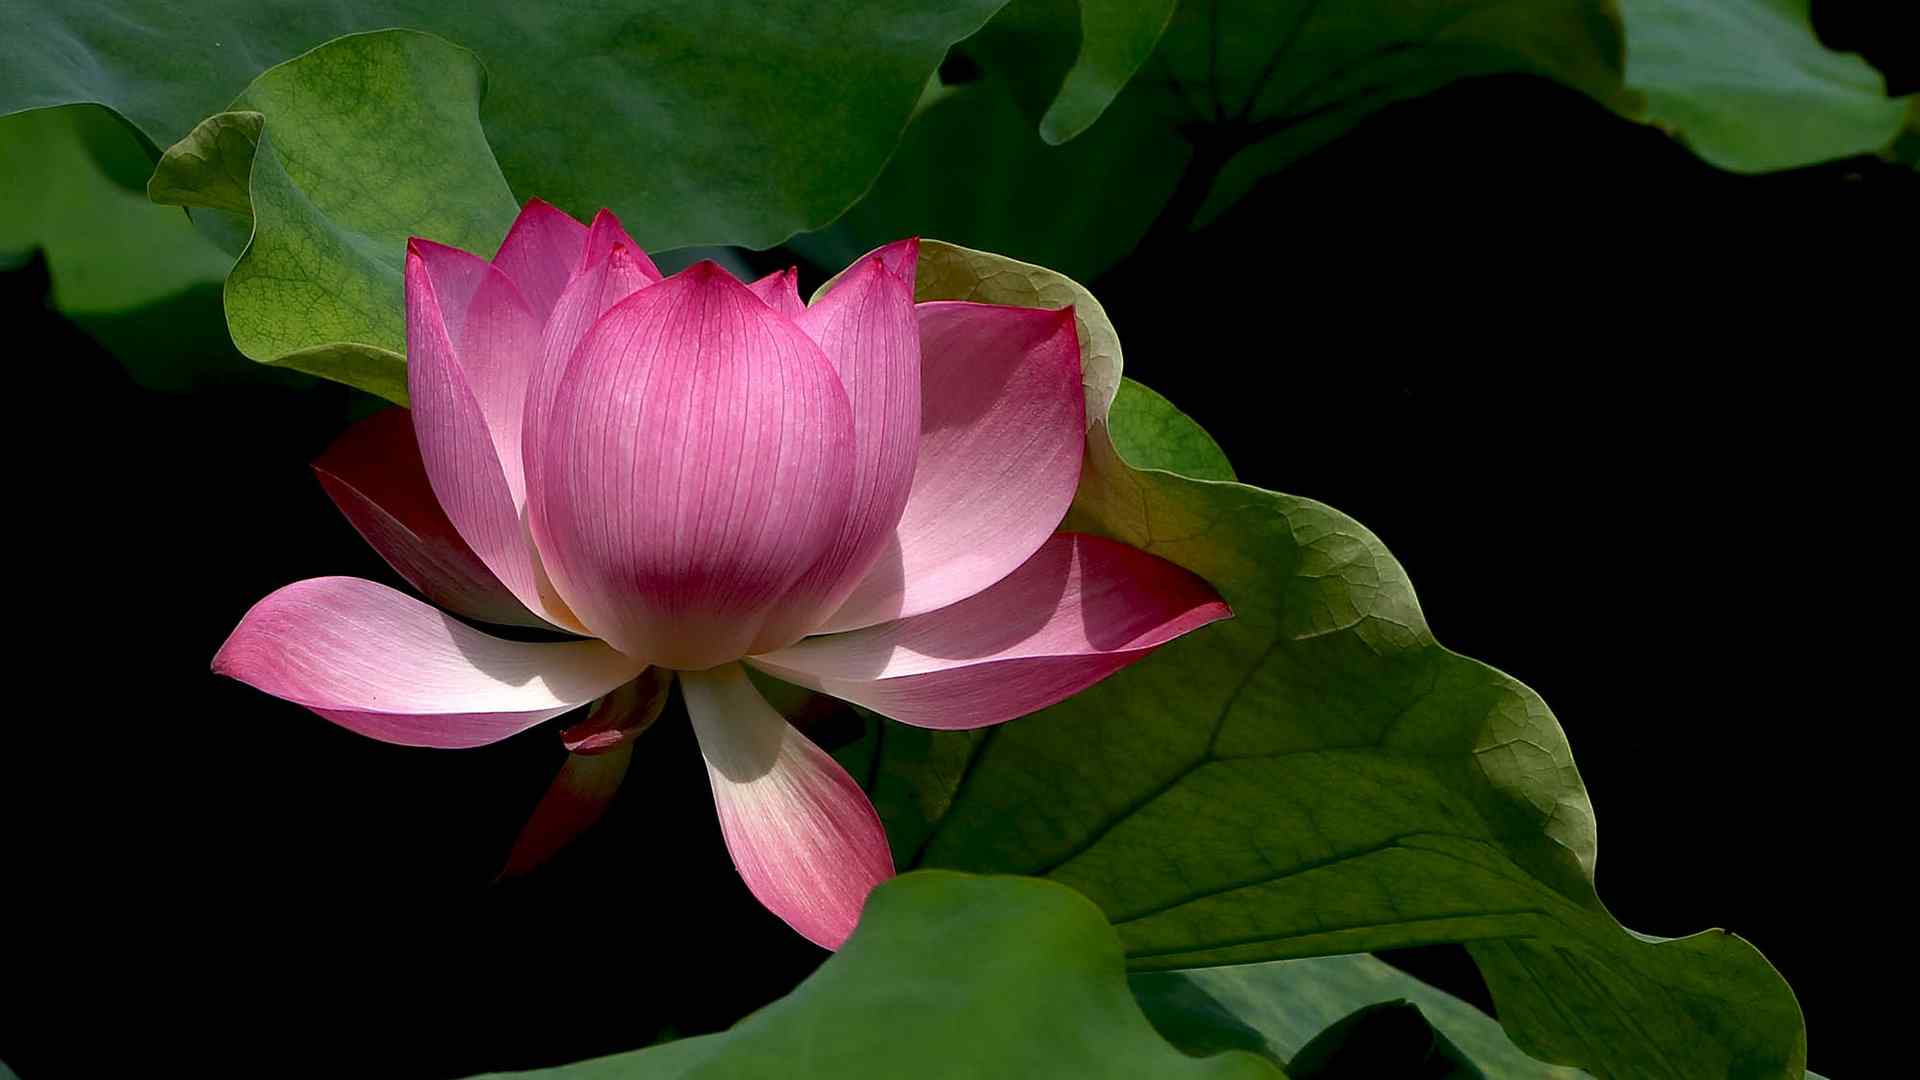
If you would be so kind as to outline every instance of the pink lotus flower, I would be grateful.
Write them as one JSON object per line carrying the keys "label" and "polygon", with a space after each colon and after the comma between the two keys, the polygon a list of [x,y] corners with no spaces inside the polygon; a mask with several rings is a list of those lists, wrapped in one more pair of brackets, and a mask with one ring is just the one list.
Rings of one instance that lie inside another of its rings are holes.
{"label": "pink lotus flower", "polygon": [[591,702],[594,711],[562,734],[575,753],[511,860],[524,865],[596,813],[676,675],[702,750],[729,852],[753,895],[807,938],[833,949],[851,932],[870,888],[894,873],[885,833],[861,787],[760,697],[741,664],[918,726],[956,730],[996,724],[1057,702],[1228,611],[1210,586],[1168,562],[1106,539],[1057,531],[1078,485],[1086,420],[1073,313],[960,302],[913,303],[918,241],[899,241],[863,257],[812,307],[802,303],[790,270],[745,285],[708,261],[666,279],[605,210],[586,226],[536,199],[525,208],[492,261],[416,238],[405,265],[410,414],[396,409],[358,424],[315,464],[324,485],[355,526],[401,575],[439,605],[475,620],[561,629],[577,639],[536,644],[501,639],[379,583],[335,576],[289,584],[252,607],[214,659],[214,669],[376,739],[411,746],[472,747],[502,739]]}

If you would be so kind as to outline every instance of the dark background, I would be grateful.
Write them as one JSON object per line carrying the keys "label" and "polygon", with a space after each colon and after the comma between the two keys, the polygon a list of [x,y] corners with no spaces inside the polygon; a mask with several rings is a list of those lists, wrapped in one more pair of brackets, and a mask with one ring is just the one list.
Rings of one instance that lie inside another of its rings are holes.
{"label": "dark background", "polygon": [[[1568,731],[1602,826],[1599,894],[1627,926],[1669,936],[1721,925],[1755,942],[1792,982],[1808,1017],[1812,1067],[1833,1076],[1867,1075],[1881,1043],[1865,1008],[1898,909],[1882,827],[1891,815],[1884,730],[1907,720],[1880,698],[1900,652],[1878,628],[1901,580],[1907,407],[1892,376],[1911,364],[1920,188],[1913,173],[1867,159],[1754,179],[1714,172],[1667,139],[1541,82],[1495,78],[1394,108],[1265,186],[1214,226],[1121,266],[1094,285],[1126,341],[1129,374],[1164,393],[1215,433],[1245,481],[1327,500],[1372,527],[1407,566],[1438,638],[1540,690]],[[9,921],[0,1055],[28,1080],[142,1065],[206,1074],[455,1076],[569,1060],[634,1045],[650,1033],[716,1030],[788,989],[822,956],[758,908],[731,873],[686,725],[662,722],[648,736],[604,825],[528,880],[489,886],[509,842],[563,757],[549,730],[462,754],[384,747],[207,672],[210,656],[250,603],[291,579],[338,572],[392,580],[313,483],[306,466],[360,406],[346,390],[269,379],[172,396],[139,390],[93,337],[44,310],[45,273],[31,264],[0,280],[15,367],[16,680],[26,691],[6,726]],[[1886,48],[1892,25],[1821,10],[1832,44],[1866,50],[1909,91],[1915,69]],[[163,331],[219,354],[217,295],[183,300]],[[1472,968],[1444,949],[1395,959],[1472,998]]]}

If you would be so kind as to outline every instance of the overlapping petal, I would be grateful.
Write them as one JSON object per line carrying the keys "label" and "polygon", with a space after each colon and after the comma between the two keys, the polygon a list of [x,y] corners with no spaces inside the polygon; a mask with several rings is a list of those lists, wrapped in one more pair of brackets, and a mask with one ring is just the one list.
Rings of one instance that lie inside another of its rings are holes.
{"label": "overlapping petal", "polygon": [[[650,262],[623,244],[618,244],[575,276],[557,302],[544,328],[533,381],[527,393],[522,433],[522,448],[529,492],[544,491],[535,474],[544,467],[544,448],[549,416],[570,358],[589,330],[611,307],[659,279]],[[544,501],[530,499],[525,508],[525,519],[536,555],[552,549],[553,542],[547,531]],[[541,572],[562,599],[578,593],[566,579],[564,566],[541,557]]]}
{"label": "overlapping petal", "polygon": [[784,642],[763,641],[763,629],[781,597],[835,543],[852,488],[852,424],[847,395],[819,346],[715,264],[703,263],[627,297],[598,321],[569,361],[551,409],[534,498],[545,515],[541,550],[585,626],[623,651],[675,669],[704,669]]}
{"label": "overlapping petal", "polygon": [[869,891],[894,873],[883,826],[863,790],[833,759],[796,730],[761,698],[737,663],[707,671],[682,673],[683,694],[705,759],[725,841],[742,878],[757,899],[809,940],[830,949],[837,948],[853,930]]}
{"label": "overlapping petal", "polygon": [[772,638],[791,640],[817,628],[852,592],[892,540],[912,486],[920,437],[921,410],[920,340],[910,278],[903,280],[885,268],[884,258],[899,249],[917,250],[917,241],[908,240],[873,253],[854,265],[823,298],[802,312],[797,323],[824,349],[850,398],[854,445],[853,486],[847,514],[833,547],[786,596]]}
{"label": "overlapping petal", "polygon": [[748,288],[772,308],[788,318],[798,320],[808,308],[799,295],[797,269],[789,267],[766,275],[749,284]]}
{"label": "overlapping petal", "polygon": [[638,270],[650,283],[660,280],[663,276],[656,265],[626,231],[616,215],[606,209],[601,209],[596,214],[588,230],[585,246],[577,269],[582,272],[605,258],[617,247],[626,249]]}
{"label": "overlapping petal", "polygon": [[[545,584],[519,510],[522,479],[518,441],[522,416],[504,417],[505,409],[524,412],[525,386],[538,344],[538,329],[512,283],[487,263],[455,249],[417,240],[411,244],[406,264],[408,375],[413,421],[424,467],[437,501],[475,554],[525,607],[559,626],[577,629],[577,622]],[[506,386],[510,370],[523,380],[517,389]],[[510,448],[500,438],[501,429],[512,432]]]}
{"label": "overlapping petal", "polygon": [[383,741],[413,746],[470,747],[497,741],[608,693],[634,677],[644,666],[597,641],[532,644],[494,638],[393,589],[357,578],[329,577],[298,582],[271,593],[248,612],[214,658],[214,670],[313,711],[355,731]]}
{"label": "overlapping petal", "polygon": [[566,213],[535,197],[525,204],[494,257],[493,263],[513,281],[539,320],[544,322],[571,277],[582,265],[589,229]]}
{"label": "overlapping petal", "polygon": [[398,574],[436,604],[480,621],[542,627],[545,623],[526,609],[472,551],[437,502],[424,469],[410,414],[404,409],[391,407],[358,422],[332,444],[313,466],[321,484],[352,525]]}
{"label": "overlapping petal", "polygon": [[961,302],[918,304],[921,356],[921,422],[917,462],[912,487],[891,543],[822,630],[849,630],[938,609],[981,591],[1012,572],[1039,548],[1063,518],[1078,482],[1085,428],[1085,408],[1076,331],[1071,309],[1053,311]]}
{"label": "overlapping petal", "polygon": [[1117,542],[1081,534],[1057,533],[1011,575],[966,600],[932,612],[850,633],[816,637],[747,662],[777,677],[848,700],[904,722],[930,728],[963,729],[999,723],[1051,705],[1139,659],[1177,637],[1231,614],[1216,592],[1202,580],[1167,561]]}

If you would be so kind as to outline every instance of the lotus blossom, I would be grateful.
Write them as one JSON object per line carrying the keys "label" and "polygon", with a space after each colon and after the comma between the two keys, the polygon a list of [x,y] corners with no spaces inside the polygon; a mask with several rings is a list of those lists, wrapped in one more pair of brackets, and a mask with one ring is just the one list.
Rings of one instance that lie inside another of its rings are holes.
{"label": "lotus blossom", "polygon": [[[324,486],[361,535],[436,607],[371,580],[324,576],[280,588],[250,609],[214,659],[214,669],[370,737],[406,746],[469,747],[495,742],[590,703],[586,718],[561,732],[573,754],[508,863],[533,863],[598,813],[676,678],[706,764],[726,846],[746,885],[764,905],[813,942],[835,949],[852,930],[869,890],[894,872],[883,825],[859,784],[761,697],[742,665],[916,726],[949,730],[997,724],[1060,701],[1191,630],[1230,614],[1211,587],[1173,564],[1113,541],[1059,530],[1079,479],[1087,421],[1074,312],[914,299],[918,241],[895,242],[860,259],[808,306],[790,270],[745,284],[709,261],[665,277],[606,210],[587,226],[537,199],[525,207],[492,260],[415,238],[404,259],[410,410],[393,409],[357,424],[315,464]],[[533,642],[493,636],[456,617],[562,632]]]}

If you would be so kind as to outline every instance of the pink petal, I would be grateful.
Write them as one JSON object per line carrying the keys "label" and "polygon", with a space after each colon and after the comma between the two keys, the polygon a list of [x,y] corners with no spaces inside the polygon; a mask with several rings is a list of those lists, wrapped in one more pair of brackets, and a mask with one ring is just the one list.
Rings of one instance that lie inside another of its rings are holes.
{"label": "pink petal", "polygon": [[[518,443],[527,381],[538,349],[537,329],[511,283],[485,262],[450,247],[417,240],[410,242],[406,266],[408,377],[414,427],[426,472],[437,501],[474,553],[527,608],[559,626],[577,629],[579,625],[545,580],[520,515],[521,455]],[[517,388],[508,385],[515,376],[523,381]],[[503,429],[512,445],[502,442]]]}
{"label": "pink petal", "polygon": [[[616,245],[603,257],[577,275],[562,294],[544,328],[535,374],[527,395],[522,431],[522,445],[528,492],[544,491],[536,476],[545,461],[538,448],[544,446],[550,412],[569,360],[588,330],[615,304],[657,280],[649,263],[625,245]],[[577,595],[577,589],[566,579],[563,565],[543,553],[553,550],[553,541],[547,531],[545,507],[541,502],[530,499],[526,506],[526,522],[536,553],[541,555],[541,568],[561,598]]]}
{"label": "pink petal", "polygon": [[770,307],[790,319],[799,319],[806,310],[806,304],[801,300],[798,290],[797,268],[790,267],[784,270],[773,272],[749,284],[748,288]]}
{"label": "pink petal", "polygon": [[1208,583],[1169,562],[1117,542],[1083,534],[1058,533],[1016,571],[982,593],[937,611],[850,633],[810,638],[791,648],[749,659],[750,663],[782,679],[825,692],[919,727],[960,730],[999,723],[1056,703],[1190,631],[1232,614]]}
{"label": "pink petal", "polygon": [[921,424],[917,468],[893,542],[822,630],[846,630],[931,611],[978,593],[1022,565],[1059,525],[1077,487],[1084,443],[1085,413],[1077,338],[1071,308],[1053,311],[961,302],[930,302],[917,306],[921,336]]}
{"label": "pink petal", "polygon": [[572,356],[551,410],[535,499],[544,514],[542,550],[585,625],[623,651],[678,670],[706,668],[758,650],[763,626],[782,596],[834,542],[845,514],[852,481],[852,426],[846,394],[818,345],[709,261],[628,297],[601,318]]}
{"label": "pink petal", "polygon": [[659,717],[672,681],[671,674],[652,667],[595,703],[588,718],[562,731],[562,739],[572,752],[523,827],[499,876],[503,878],[521,875],[541,865],[598,821],[614,798],[632,760],[633,740]]}
{"label": "pink petal", "polygon": [[921,405],[920,340],[911,286],[884,268],[882,254],[903,245],[893,245],[856,263],[823,298],[801,314],[798,322],[830,358],[851,400],[855,447],[852,500],[835,546],[789,594],[770,639],[792,641],[817,628],[853,591],[891,542],[912,485],[920,437]]}
{"label": "pink petal", "polygon": [[460,536],[434,497],[424,469],[409,410],[391,407],[356,423],[327,449],[313,466],[323,487],[352,525],[398,574],[436,604],[478,620],[525,626],[546,626],[507,590]]}
{"label": "pink petal", "polygon": [[[408,269],[419,263],[430,295],[418,297],[421,304],[431,300],[467,384],[481,410],[495,452],[517,503],[522,496],[521,435],[526,393],[538,361],[542,324],[509,278],[486,261],[455,248],[416,238],[409,243]],[[416,300],[409,287],[409,349]]]}
{"label": "pink petal", "polygon": [[608,256],[615,247],[624,247],[635,265],[650,283],[660,281],[663,276],[655,264],[625,230],[618,218],[610,210],[601,209],[595,216],[590,226],[578,271],[584,271]]}
{"label": "pink petal", "polygon": [[911,237],[876,249],[864,258],[877,258],[888,271],[905,282],[911,287],[915,285],[917,277],[917,264],[919,253],[919,237]]}
{"label": "pink petal", "polygon": [[895,873],[883,826],[864,792],[836,761],[796,730],[762,699],[737,663],[711,670],[681,673],[682,690],[706,763],[727,848],[746,885],[761,903],[808,939],[828,949],[837,949],[855,927],[869,891]]}
{"label": "pink petal", "polygon": [[533,645],[494,638],[395,590],[361,579],[329,576],[286,585],[253,606],[216,655],[213,670],[305,707],[343,726],[382,741],[414,746],[469,747],[495,742],[601,696],[633,678],[643,666],[596,641]]}
{"label": "pink petal", "polygon": [[527,202],[509,231],[493,261],[516,285],[540,322],[544,322],[570,278],[582,264],[582,256],[588,237],[588,228],[570,216],[536,197]]}

